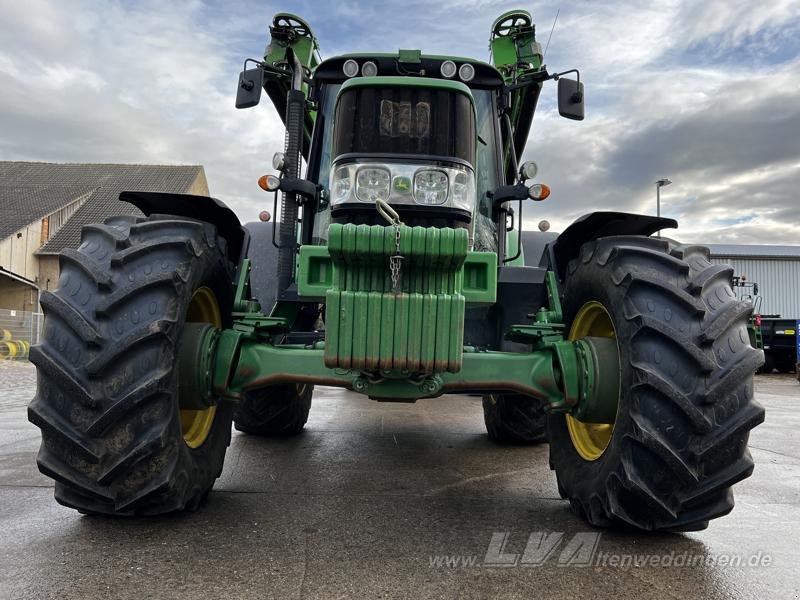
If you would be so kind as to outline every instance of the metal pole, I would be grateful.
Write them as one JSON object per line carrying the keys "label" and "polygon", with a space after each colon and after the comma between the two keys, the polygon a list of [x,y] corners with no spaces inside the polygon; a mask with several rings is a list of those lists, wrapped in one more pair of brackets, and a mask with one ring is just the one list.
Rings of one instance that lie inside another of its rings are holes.
{"label": "metal pole", "polygon": [[[673,182],[667,178],[663,178],[656,181],[657,208],[657,217],[661,218],[660,217],[660,188],[666,185],[669,185]],[[660,237],[660,231],[657,236]]]}
{"label": "metal pole", "polygon": [[657,217],[660,217],[660,188],[661,186],[657,183],[656,182],[657,200]]}
{"label": "metal pole", "polygon": [[[660,186],[659,182],[656,183],[657,201],[657,217],[660,217]],[[660,229],[657,233],[657,237],[661,237],[660,233]]]}

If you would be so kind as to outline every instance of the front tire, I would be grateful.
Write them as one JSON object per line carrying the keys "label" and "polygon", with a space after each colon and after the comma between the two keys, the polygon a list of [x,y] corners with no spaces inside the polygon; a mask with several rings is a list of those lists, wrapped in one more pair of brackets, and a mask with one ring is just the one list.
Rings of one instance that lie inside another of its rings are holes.
{"label": "front tire", "polygon": [[225,256],[225,244],[212,225],[173,217],[146,218],[116,217],[101,225],[84,226],[80,248],[64,250],[60,257],[61,273],[56,291],[42,294],[41,302],[45,315],[42,343],[31,350],[31,360],[38,368],[38,388],[29,408],[29,420],[42,429],[42,444],[36,461],[42,473],[54,479],[56,501],[86,514],[151,515],[197,507],[206,497],[220,473],[231,434],[232,405],[221,400],[207,409],[183,410],[179,404],[176,356],[186,322],[204,322],[220,328],[229,325],[232,301],[232,266]]}
{"label": "front tire", "polygon": [[707,248],[682,245],[663,239],[627,236],[601,239],[583,245],[579,257],[570,263],[564,293],[565,320],[574,340],[584,336],[616,337],[620,358],[620,391],[616,418],[612,426],[585,424],[561,413],[549,416],[551,467],[555,469],[560,494],[568,499],[573,510],[594,526],[679,531],[705,529],[709,520],[729,513],[733,506],[732,485],[750,475],[754,466],[747,448],[749,430],[764,420],[764,409],[753,400],[753,373],[763,362],[763,353],[751,347],[746,329],[752,306],[737,300],[731,289],[731,268],[710,263]]}

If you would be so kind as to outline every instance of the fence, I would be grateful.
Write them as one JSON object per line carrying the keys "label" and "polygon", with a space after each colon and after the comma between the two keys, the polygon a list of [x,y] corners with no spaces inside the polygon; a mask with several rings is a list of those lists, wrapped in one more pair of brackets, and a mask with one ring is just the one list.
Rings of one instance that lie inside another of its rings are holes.
{"label": "fence", "polygon": [[34,313],[26,311],[0,309],[0,359],[27,359],[30,346],[37,343],[40,338],[43,319],[42,313]]}

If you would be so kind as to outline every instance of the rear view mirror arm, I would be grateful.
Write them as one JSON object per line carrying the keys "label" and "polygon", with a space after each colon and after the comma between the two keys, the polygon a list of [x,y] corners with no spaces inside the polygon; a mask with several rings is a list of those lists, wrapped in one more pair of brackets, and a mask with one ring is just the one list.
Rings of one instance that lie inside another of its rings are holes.
{"label": "rear view mirror arm", "polygon": [[[558,73],[553,73],[548,77],[556,82],[562,76],[572,73],[576,73],[576,81],[580,89],[580,73],[578,69],[571,69],[566,71]],[[575,102],[580,102],[583,100],[581,92],[576,92],[571,99]]]}
{"label": "rear view mirror arm", "polygon": [[243,70],[247,70],[248,63],[252,63],[266,73],[274,75],[277,77],[292,77],[292,72],[285,69],[279,68],[259,60],[251,58],[244,59]]}

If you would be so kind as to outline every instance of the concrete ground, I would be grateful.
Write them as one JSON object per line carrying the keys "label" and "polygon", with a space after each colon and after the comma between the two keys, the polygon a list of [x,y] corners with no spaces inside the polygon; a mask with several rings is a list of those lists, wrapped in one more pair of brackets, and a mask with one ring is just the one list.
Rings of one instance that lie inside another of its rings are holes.
{"label": "concrete ground", "polygon": [[[0,598],[163,598],[498,597],[562,598],[796,598],[800,593],[798,567],[800,528],[800,385],[792,376],[758,376],[757,397],[767,408],[766,423],[752,432],[751,446],[756,465],[754,476],[735,487],[737,505],[731,515],[713,522],[707,531],[682,535],[598,534],[572,515],[559,497],[547,461],[547,447],[499,447],[486,440],[479,399],[458,397],[421,401],[414,405],[380,404],[338,390],[318,389],[306,433],[290,440],[265,440],[234,433],[225,468],[206,507],[195,513],[136,520],[85,517],[54,503],[51,481],[39,474],[34,463],[40,433],[26,421],[25,405],[34,392],[34,371],[29,364],[0,362]],[[555,548],[541,565],[487,567],[502,552],[512,563],[538,531],[550,533],[541,548]],[[574,564],[589,556],[590,566]],[[634,567],[634,560],[654,561]]]}

